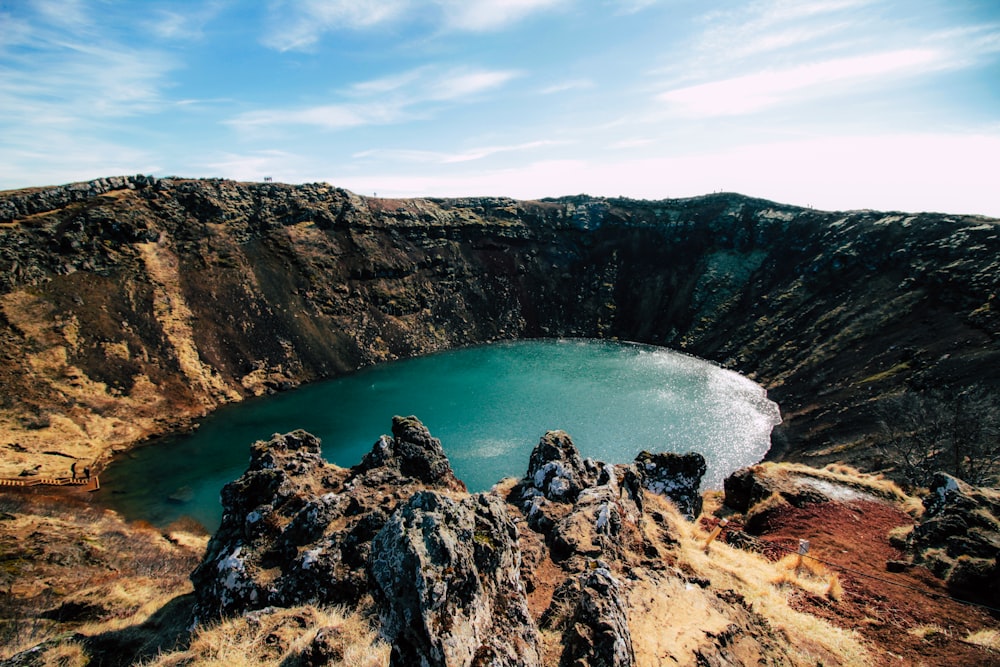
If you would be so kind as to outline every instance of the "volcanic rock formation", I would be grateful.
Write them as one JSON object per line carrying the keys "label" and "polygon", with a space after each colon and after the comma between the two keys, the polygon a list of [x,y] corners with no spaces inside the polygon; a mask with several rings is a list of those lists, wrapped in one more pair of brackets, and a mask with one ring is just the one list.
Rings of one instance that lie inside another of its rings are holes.
{"label": "volcanic rock formation", "polygon": [[[542,653],[557,653],[560,665],[649,665],[664,658],[690,662],[709,656],[715,661],[787,663],[788,647],[772,633],[765,621],[725,590],[712,591],[704,580],[692,588],[690,578],[671,566],[671,522],[685,522],[664,497],[644,490],[643,479],[654,479],[663,490],[678,489],[679,498],[701,481],[683,470],[692,457],[644,454],[636,464],[613,466],[581,458],[570,437],[562,432],[548,432],[531,453],[527,475],[506,494],[499,486],[489,493],[468,494],[453,475],[439,443],[415,417],[394,417],[392,438],[382,436],[361,464],[347,470],[321,462],[318,440],[301,430],[253,444],[251,464],[243,476],[223,489],[223,525],[211,540],[202,563],[192,575],[200,621],[279,606],[343,604],[372,611],[382,635],[391,645],[395,665],[526,665],[555,664]],[[706,627],[673,629],[683,640],[664,647],[661,632],[634,635],[636,628],[657,627],[678,590],[710,610]],[[543,647],[539,626],[558,638]]]}

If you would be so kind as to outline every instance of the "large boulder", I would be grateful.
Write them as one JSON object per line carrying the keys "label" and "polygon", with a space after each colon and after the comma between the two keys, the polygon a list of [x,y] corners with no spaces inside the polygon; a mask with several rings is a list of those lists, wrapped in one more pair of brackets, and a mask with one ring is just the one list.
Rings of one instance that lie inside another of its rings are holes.
{"label": "large boulder", "polygon": [[537,631],[531,618],[519,572],[521,563],[517,531],[500,497],[478,494],[454,500],[438,492],[427,491],[414,494],[406,505],[397,510],[375,538],[369,565],[372,589],[381,620],[382,634],[392,646],[392,665],[450,666],[530,666],[539,664]]}
{"label": "large boulder", "polygon": [[699,453],[691,452],[682,455],[668,452],[654,454],[644,450],[635,458],[635,468],[643,487],[652,492],[670,498],[687,518],[692,520],[700,514],[702,506],[702,497],[700,491],[700,483],[707,469],[705,458]]}
{"label": "large boulder", "polygon": [[545,433],[531,453],[527,472],[525,477],[538,492],[550,501],[573,503],[583,489],[594,485],[596,481],[596,471],[593,466],[585,463],[570,436],[565,431],[558,430]]}

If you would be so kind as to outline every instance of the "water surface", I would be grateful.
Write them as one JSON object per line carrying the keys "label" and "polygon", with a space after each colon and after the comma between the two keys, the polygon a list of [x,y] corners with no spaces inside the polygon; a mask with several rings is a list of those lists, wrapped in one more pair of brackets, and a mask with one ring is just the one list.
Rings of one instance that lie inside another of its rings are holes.
{"label": "water surface", "polygon": [[101,498],[130,518],[141,518],[160,526],[187,514],[214,531],[220,520],[219,490],[246,470],[251,442],[302,427],[322,439],[325,459],[344,467],[355,465],[381,435],[390,431],[392,415],[417,415],[441,442],[457,475],[473,491],[485,490],[504,477],[524,475],[531,450],[546,430],[563,429],[570,434],[584,456],[615,463],[630,462],[641,450],[703,453],[709,465],[703,488],[721,488],[723,478],[737,468],[758,462],[769,449],[771,428],[780,421],[777,407],[758,385],[738,374],[684,354],[644,345],[573,339],[510,342],[461,349],[375,366],[341,378],[310,385],[289,392],[223,407],[204,420],[195,433],[164,438],[115,462],[102,476]]}

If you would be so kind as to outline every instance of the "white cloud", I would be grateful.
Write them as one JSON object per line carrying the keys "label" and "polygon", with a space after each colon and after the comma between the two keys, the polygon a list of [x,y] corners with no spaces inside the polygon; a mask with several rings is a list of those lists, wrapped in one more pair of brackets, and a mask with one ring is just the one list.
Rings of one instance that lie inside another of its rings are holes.
{"label": "white cloud", "polygon": [[446,26],[453,29],[476,32],[498,30],[521,20],[534,13],[554,9],[567,4],[569,0],[435,0],[434,4],[438,4],[444,16]]}
{"label": "white cloud", "polygon": [[527,151],[567,143],[553,140],[540,140],[509,145],[499,145],[479,147],[460,152],[452,153],[433,151],[397,149],[374,149],[359,152],[351,156],[357,159],[374,158],[386,161],[399,162],[450,164],[477,161],[498,154],[503,153]]}
{"label": "white cloud", "polygon": [[77,32],[92,25],[91,13],[86,6],[84,0],[33,0],[32,6],[46,22],[67,28],[74,32]]}
{"label": "white cloud", "polygon": [[426,95],[427,99],[440,101],[455,100],[471,96],[501,86],[517,76],[516,72],[508,70],[453,70],[449,75],[441,77],[431,83]]}
{"label": "white cloud", "polygon": [[661,0],[607,0],[610,4],[618,9],[619,13],[626,14],[633,14],[648,8],[659,3]]}
{"label": "white cloud", "polygon": [[215,18],[225,7],[226,0],[205,0],[200,3],[186,3],[180,11],[158,8],[151,12],[149,17],[142,20],[142,25],[150,32],[161,39],[174,40],[184,40],[199,39],[203,37],[206,23]]}
{"label": "white cloud", "polygon": [[595,83],[589,79],[573,79],[553,84],[544,88],[539,91],[541,94],[546,95],[577,90],[583,90],[595,87]]}
{"label": "white cloud", "polygon": [[909,49],[883,53],[833,59],[780,70],[765,71],[733,78],[674,89],[660,94],[657,99],[667,103],[680,114],[694,117],[747,114],[760,111],[766,108],[797,101],[805,95],[828,95],[833,84],[849,82],[869,82],[882,77],[921,73],[943,65],[944,54],[931,49]]}
{"label": "white cloud", "polygon": [[368,30],[394,21],[409,20],[449,31],[482,32],[501,30],[534,14],[570,5],[574,0],[275,0],[271,5],[271,18],[267,32],[262,41],[267,46],[281,51],[310,49],[328,32],[344,30],[357,31]]}
{"label": "white cloud", "polygon": [[735,58],[744,58],[800,46],[814,44],[824,37],[850,29],[851,25],[848,21],[837,23],[828,23],[818,26],[798,26],[771,32],[763,32],[750,36],[746,39],[735,40],[728,49],[728,56]]}
{"label": "white cloud", "polygon": [[230,125],[243,130],[250,130],[291,125],[306,125],[328,130],[335,130],[368,125],[381,125],[400,122],[426,113],[437,104],[466,102],[478,95],[500,87],[517,76],[517,72],[506,70],[489,70],[460,67],[444,70],[432,67],[421,67],[401,74],[356,84],[350,87],[345,93],[354,101],[301,108],[269,109],[246,112],[228,121]]}
{"label": "white cloud", "polygon": [[[704,29],[695,31],[682,58],[671,57],[665,71],[674,74],[679,81],[695,81],[716,77],[722,72],[728,73],[739,68],[746,69],[759,66],[755,59],[762,56],[772,60],[784,57],[784,62],[799,62],[806,57],[830,57],[830,48],[835,53],[875,49],[864,40],[871,28],[871,19],[861,10],[879,0],[759,0],[737,5],[735,9],[709,11],[694,21]],[[881,46],[888,51],[892,46]]]}
{"label": "white cloud", "polygon": [[658,140],[650,138],[634,138],[630,139],[624,139],[613,143],[608,147],[616,150],[624,150],[643,147],[655,144]]}
{"label": "white cloud", "polygon": [[404,89],[418,82],[422,77],[427,76],[431,73],[432,67],[421,67],[392,75],[353,84],[347,92],[360,96],[382,95]]}
{"label": "white cloud", "polygon": [[326,31],[347,29],[356,30],[369,28],[397,18],[413,4],[411,0],[282,0],[271,3],[271,30],[263,40],[265,45],[280,51],[306,49],[314,45]]}
{"label": "white cloud", "polygon": [[[81,35],[55,28],[48,24],[17,23],[16,51],[11,49],[4,54],[8,67],[0,82],[0,108],[5,109],[0,121],[0,128],[13,123],[23,123],[25,128],[43,131],[46,123],[76,123],[99,122],[154,110],[162,101],[162,90],[167,84],[167,75],[175,66],[173,60],[162,52],[129,46],[109,37],[98,30],[75,24]],[[57,11],[56,3],[45,3],[45,16]],[[66,7],[67,12],[82,11],[76,2]]]}
{"label": "white cloud", "polygon": [[245,130],[274,126],[297,125],[309,125],[329,130],[344,129],[374,123],[378,117],[378,113],[371,113],[362,105],[325,105],[299,109],[271,109],[246,112],[227,122],[238,129]]}

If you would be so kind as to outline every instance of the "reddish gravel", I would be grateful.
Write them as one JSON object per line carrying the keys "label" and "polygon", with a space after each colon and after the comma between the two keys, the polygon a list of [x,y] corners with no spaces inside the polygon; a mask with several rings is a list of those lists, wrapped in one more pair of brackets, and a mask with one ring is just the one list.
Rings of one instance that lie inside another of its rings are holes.
{"label": "reddish gravel", "polygon": [[[892,528],[913,524],[911,517],[890,505],[878,501],[855,500],[812,504],[800,508],[784,507],[770,514],[760,537],[770,544],[797,551],[800,538],[810,540],[809,554],[827,563],[831,570],[839,571],[844,593],[838,603],[799,590],[792,595],[792,605],[798,609],[824,618],[840,626],[854,629],[883,651],[882,665],[1000,665],[1000,654],[964,641],[970,632],[986,629],[1000,630],[1000,614],[950,600],[941,581],[923,567],[913,567],[902,573],[889,573],[885,567],[888,560],[905,559],[905,555],[889,544],[887,534]],[[922,638],[907,631],[921,626],[937,626],[943,630]],[[788,552],[778,548],[764,550],[770,557],[779,558]]]}

